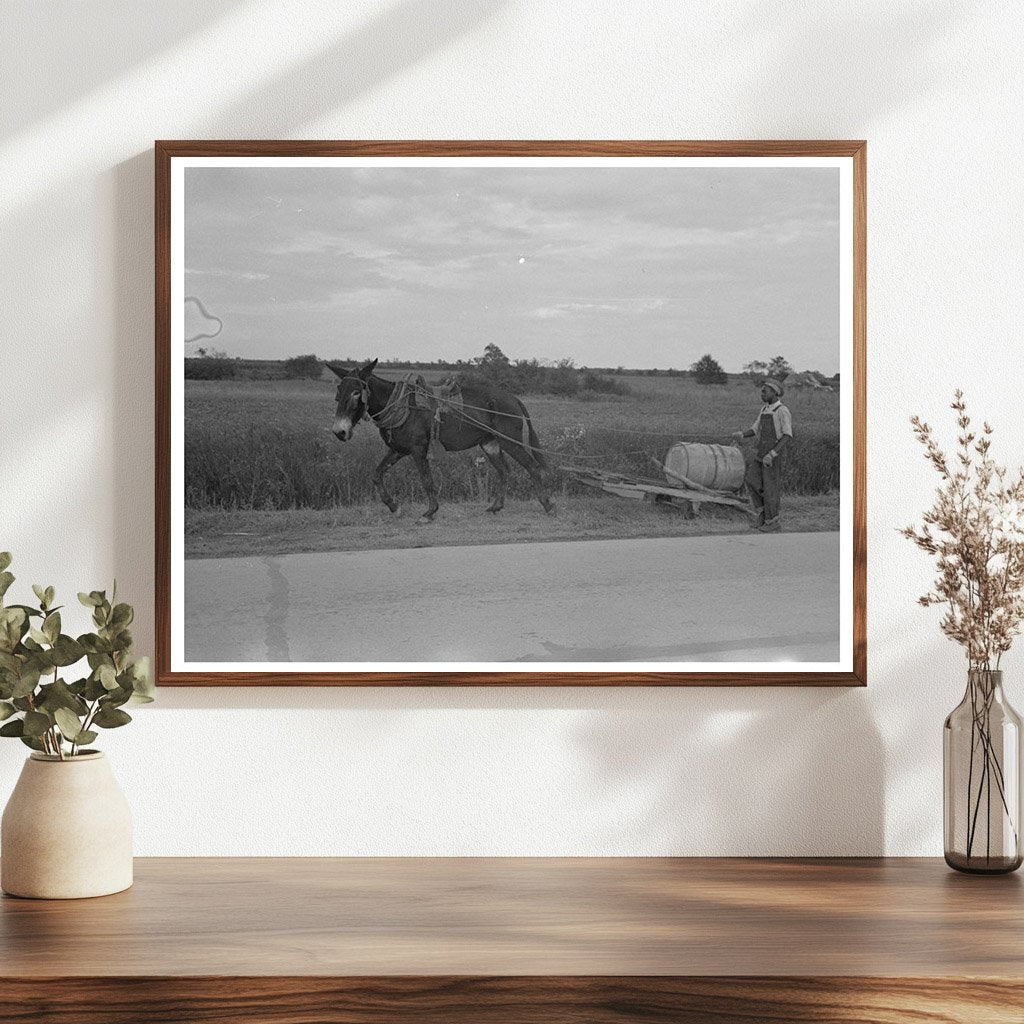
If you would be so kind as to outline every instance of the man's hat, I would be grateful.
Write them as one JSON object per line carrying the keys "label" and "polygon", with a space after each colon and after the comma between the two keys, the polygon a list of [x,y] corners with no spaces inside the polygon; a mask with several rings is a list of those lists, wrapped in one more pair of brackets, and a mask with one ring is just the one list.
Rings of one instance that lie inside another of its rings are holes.
{"label": "man's hat", "polygon": [[775,391],[778,397],[782,397],[784,393],[783,385],[778,381],[772,378],[767,378],[762,383],[762,387],[767,387]]}

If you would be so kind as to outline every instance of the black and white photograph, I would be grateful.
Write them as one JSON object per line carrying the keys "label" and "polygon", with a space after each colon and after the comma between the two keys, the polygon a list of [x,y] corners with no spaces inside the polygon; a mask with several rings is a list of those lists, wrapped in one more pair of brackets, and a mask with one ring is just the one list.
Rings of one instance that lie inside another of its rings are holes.
{"label": "black and white photograph", "polygon": [[421,156],[405,155],[181,155],[169,157],[167,295],[167,504],[169,671],[281,679],[327,675],[385,683],[410,680],[637,681],[840,681],[855,675],[855,274],[853,158],[840,153],[809,156]]}

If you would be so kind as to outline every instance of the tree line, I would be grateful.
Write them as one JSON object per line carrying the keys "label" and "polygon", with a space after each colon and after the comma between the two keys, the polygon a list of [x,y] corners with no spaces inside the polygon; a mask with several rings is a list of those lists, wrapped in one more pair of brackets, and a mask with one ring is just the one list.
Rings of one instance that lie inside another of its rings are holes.
{"label": "tree line", "polygon": [[[423,362],[392,359],[380,362],[381,368],[419,370],[447,373],[461,381],[496,385],[517,394],[550,394],[569,397],[585,392],[601,394],[624,395],[630,393],[626,384],[600,372],[575,366],[572,359],[563,359],[549,365],[534,359],[510,360],[497,344],[489,343],[480,355],[467,360]],[[277,361],[232,358],[219,351],[199,348],[194,356],[185,359],[184,377],[193,380],[264,379],[318,379],[323,375],[325,364],[334,368],[360,365],[361,359],[322,360],[314,354],[306,354]]]}
{"label": "tree line", "polygon": [[[529,359],[512,360],[495,343],[488,343],[482,354],[466,360],[428,362],[392,359],[382,361],[380,365],[392,369],[424,370],[451,374],[461,380],[493,384],[518,394],[545,393],[569,397],[581,392],[624,395],[630,390],[620,378],[625,375],[688,377],[703,385],[726,385],[730,376],[711,354],[705,354],[687,370],[669,369],[630,370],[621,366],[599,368],[577,367],[572,359],[563,359],[550,363]],[[323,375],[325,362],[314,354],[305,354],[281,360],[251,360],[229,356],[219,350],[199,348],[193,356],[185,359],[184,376],[188,379],[214,380],[237,379],[318,379]],[[752,380],[769,377],[784,381],[795,371],[782,355],[766,361],[753,360],[744,366],[741,372]],[[829,377],[815,371],[809,372],[821,382],[838,388],[839,374]],[[361,360],[330,360],[331,365],[356,366]]]}
{"label": "tree line", "polygon": [[[743,374],[753,380],[771,377],[783,383],[795,371],[785,357],[778,355],[767,361],[754,360],[744,365],[742,369]],[[690,373],[697,383],[705,385],[725,385],[728,381],[728,375],[712,354],[706,354],[690,366]],[[840,377],[838,373],[830,377],[813,370],[804,372],[815,378],[821,383],[838,387]]]}

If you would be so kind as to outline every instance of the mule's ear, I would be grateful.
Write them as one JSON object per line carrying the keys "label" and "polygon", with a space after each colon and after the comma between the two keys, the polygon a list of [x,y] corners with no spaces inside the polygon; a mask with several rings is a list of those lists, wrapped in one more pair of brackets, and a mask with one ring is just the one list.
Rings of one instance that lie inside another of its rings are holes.
{"label": "mule's ear", "polygon": [[346,368],[337,362],[325,361],[324,365],[328,368],[332,374],[340,380],[346,376],[348,372]]}
{"label": "mule's ear", "polygon": [[364,379],[368,379],[378,364],[378,359],[376,358],[359,370],[359,376]]}

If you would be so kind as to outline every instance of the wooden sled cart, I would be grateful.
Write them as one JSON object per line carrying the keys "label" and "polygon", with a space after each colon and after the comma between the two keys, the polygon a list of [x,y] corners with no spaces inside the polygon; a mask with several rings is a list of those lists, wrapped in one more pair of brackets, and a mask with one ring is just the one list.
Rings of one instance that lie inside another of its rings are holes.
{"label": "wooden sled cart", "polygon": [[758,517],[744,490],[745,463],[741,450],[733,446],[679,442],[670,448],[663,463],[652,457],[650,461],[662,471],[664,479],[634,477],[589,467],[565,466],[557,467],[581,483],[621,497],[676,507],[690,515],[698,513],[702,504],[710,503],[735,507],[753,518]]}

